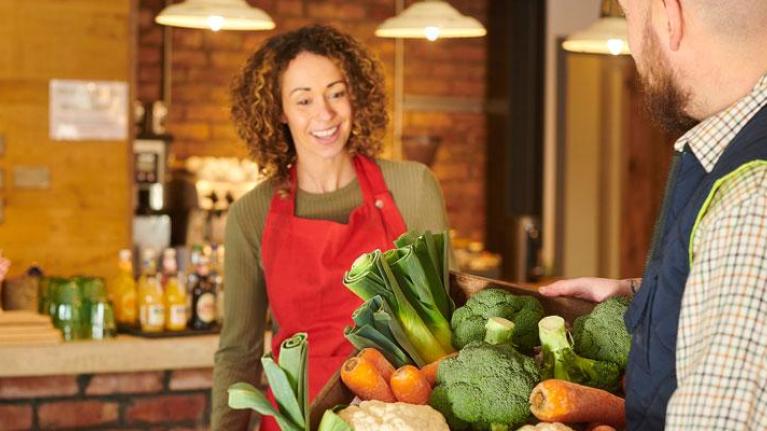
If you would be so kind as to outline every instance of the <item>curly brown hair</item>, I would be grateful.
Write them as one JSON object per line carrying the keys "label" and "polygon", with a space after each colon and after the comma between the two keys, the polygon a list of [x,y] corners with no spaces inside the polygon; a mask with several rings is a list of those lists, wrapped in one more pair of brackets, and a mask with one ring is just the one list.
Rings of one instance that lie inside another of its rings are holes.
{"label": "curly brown hair", "polygon": [[326,57],[333,61],[342,72],[349,86],[353,117],[352,130],[345,149],[351,154],[360,154],[373,157],[379,154],[388,119],[383,76],[380,64],[363,45],[350,36],[332,27],[323,25],[312,25],[272,37],[265,42],[248,60],[242,71],[235,79],[232,89],[232,106],[231,111],[238,134],[245,142],[251,155],[259,167],[261,173],[282,183],[287,182],[289,167],[296,161],[296,151],[288,126],[281,122],[282,110],[280,85],[282,76],[289,63],[302,52],[308,52]]}

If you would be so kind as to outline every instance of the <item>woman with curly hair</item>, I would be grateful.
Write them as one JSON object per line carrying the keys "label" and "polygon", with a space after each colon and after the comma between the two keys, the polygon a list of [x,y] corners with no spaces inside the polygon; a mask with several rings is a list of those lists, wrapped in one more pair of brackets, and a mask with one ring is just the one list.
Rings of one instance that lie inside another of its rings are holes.
{"label": "woman with curly hair", "polygon": [[[234,85],[232,114],[238,130],[266,179],[231,206],[226,224],[225,320],[215,358],[213,404],[213,429],[246,429],[250,412],[227,408],[226,387],[237,381],[259,382],[267,305],[274,321],[272,348],[276,353],[282,340],[296,332],[308,332],[310,341],[309,360],[310,398],[314,397],[353,350],[342,334],[361,300],[342,285],[343,274],[360,254],[376,249],[389,249],[397,236],[410,229],[442,231],[448,227],[439,183],[425,166],[412,162],[376,160],[387,121],[383,79],[380,66],[359,42],[331,27],[315,25],[272,37],[250,57]],[[270,417],[264,419],[261,429],[278,429]]]}

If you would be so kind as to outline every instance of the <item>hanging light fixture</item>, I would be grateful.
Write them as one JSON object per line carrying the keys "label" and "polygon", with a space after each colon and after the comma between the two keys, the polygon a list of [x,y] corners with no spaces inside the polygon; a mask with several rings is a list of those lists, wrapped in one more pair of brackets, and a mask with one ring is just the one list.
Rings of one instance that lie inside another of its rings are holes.
{"label": "hanging light fixture", "polygon": [[563,48],[567,51],[579,53],[621,55],[626,55],[630,54],[628,43],[628,33],[626,21],[621,8],[616,0],[602,0],[600,19],[585,29],[572,34],[563,43]]}
{"label": "hanging light fixture", "polygon": [[441,38],[457,38],[480,37],[487,35],[483,25],[476,19],[462,14],[445,1],[441,0],[424,0],[415,3],[397,15],[384,21],[375,31],[375,35],[380,37],[401,38],[425,38],[431,41]]}
{"label": "hanging light fixture", "polygon": [[261,9],[249,6],[245,0],[187,0],[181,3],[169,5],[162,10],[155,19],[158,24],[177,27],[196,28],[207,28],[214,31],[225,30],[270,30],[276,26],[270,16]]}

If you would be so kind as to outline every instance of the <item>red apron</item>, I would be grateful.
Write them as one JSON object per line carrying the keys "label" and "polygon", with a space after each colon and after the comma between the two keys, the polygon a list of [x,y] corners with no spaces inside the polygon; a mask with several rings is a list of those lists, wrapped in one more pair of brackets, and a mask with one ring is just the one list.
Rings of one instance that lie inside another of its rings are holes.
{"label": "red apron", "polygon": [[[356,156],[353,160],[357,178],[363,197],[363,203],[351,213],[347,224],[330,221],[295,217],[296,174],[295,167],[291,170],[290,193],[286,196],[275,193],[266,219],[261,250],[270,309],[279,327],[272,340],[272,350],[278,354],[281,342],[296,332],[307,332],[309,343],[309,390],[311,401],[349,355],[353,352],[353,346],[347,342],[343,334],[344,328],[352,324],[351,314],[363,301],[342,285],[343,275],[359,255],[377,249],[386,250],[393,247],[392,241],[406,231],[406,226],[386,185],[380,169],[374,161],[363,156]],[[271,417],[263,417],[261,430],[280,430]]]}

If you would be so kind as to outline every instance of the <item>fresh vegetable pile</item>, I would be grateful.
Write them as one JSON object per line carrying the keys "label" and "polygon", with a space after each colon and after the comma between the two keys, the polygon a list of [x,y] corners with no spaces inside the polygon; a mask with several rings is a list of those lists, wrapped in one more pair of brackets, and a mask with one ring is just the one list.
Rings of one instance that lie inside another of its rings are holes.
{"label": "fresh vegetable pile", "polygon": [[[543,307],[535,297],[492,288],[479,291],[457,310],[449,295],[448,261],[449,247],[447,232],[438,235],[407,233],[394,242],[397,248],[383,252],[377,250],[359,257],[344,277],[344,284],[366,302],[352,314],[353,326],[346,329],[345,336],[359,351],[343,364],[339,374],[344,384],[362,401],[357,405],[339,406],[326,411],[319,426],[319,431],[418,430],[508,430],[567,431],[588,425],[588,431],[613,431],[624,427],[624,400],[616,394],[626,362],[631,341],[622,319],[628,305],[625,299],[611,299],[595,307],[591,313],[577,319],[571,336],[561,316],[544,316]],[[262,359],[265,373],[277,401],[276,409],[252,386],[241,382],[229,387],[231,408],[251,408],[262,414],[274,416],[283,431],[310,430],[306,381],[307,335],[297,334],[283,343],[278,365],[269,355]]]}
{"label": "fresh vegetable pile", "polygon": [[450,300],[447,269],[448,243],[446,234],[435,235],[408,233],[395,243],[399,248],[384,252],[376,251],[360,256],[346,276],[343,283],[366,301],[353,315],[355,326],[346,330],[346,337],[361,351],[342,366],[341,379],[363,402],[376,401],[379,413],[387,406],[428,404],[442,414],[452,430],[557,430],[570,430],[571,424],[589,424],[588,430],[614,430],[624,427],[623,399],[617,395],[631,340],[623,322],[628,303],[627,299],[611,299],[597,306],[591,313],[576,319],[571,335],[560,316],[545,316],[541,303],[534,296],[513,294],[503,289],[491,288],[481,290],[468,299],[465,305],[456,309]]}

